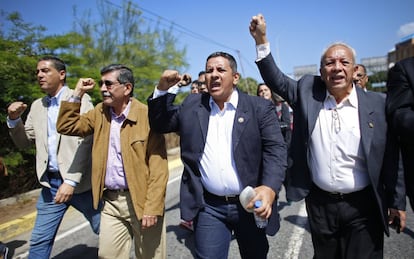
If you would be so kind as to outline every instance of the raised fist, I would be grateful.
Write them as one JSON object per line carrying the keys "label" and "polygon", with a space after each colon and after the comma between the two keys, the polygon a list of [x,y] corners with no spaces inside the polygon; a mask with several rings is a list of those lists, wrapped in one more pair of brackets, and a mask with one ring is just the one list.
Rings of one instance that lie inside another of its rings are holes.
{"label": "raised fist", "polygon": [[14,102],[9,105],[7,111],[8,111],[8,115],[9,119],[14,120],[19,118],[23,113],[26,110],[27,106],[28,105],[20,101],[16,101],[18,102]]}

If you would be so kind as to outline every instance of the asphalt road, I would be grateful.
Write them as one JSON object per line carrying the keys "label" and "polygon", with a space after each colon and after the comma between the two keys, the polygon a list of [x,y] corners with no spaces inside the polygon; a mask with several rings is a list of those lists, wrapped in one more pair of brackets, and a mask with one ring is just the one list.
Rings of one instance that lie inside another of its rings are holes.
{"label": "asphalt road", "polygon": [[[282,221],[280,230],[277,235],[273,237],[269,237],[270,249],[268,258],[312,258],[313,252],[310,236],[307,224],[306,214],[303,202],[297,202],[287,207],[283,190],[280,195],[279,207]],[[97,236],[92,233],[88,224],[76,210],[70,210],[65,217],[58,234],[52,253],[52,258],[59,259],[67,259],[71,258],[84,259],[97,258],[97,253],[98,241]],[[167,191],[166,202],[167,258],[193,258],[193,242],[192,233],[178,226],[179,222],[179,199],[178,192],[180,175],[183,167],[179,164],[170,170],[170,178]],[[398,235],[393,231],[390,238],[385,238],[385,253],[384,258],[388,259],[399,258],[414,258],[414,215],[410,209],[408,212],[408,224],[406,230],[402,233]],[[10,254],[15,258],[27,258],[27,253],[30,231],[5,242],[10,248]],[[229,254],[229,258],[240,258],[236,241],[232,240],[231,246]],[[133,252],[130,257],[133,258]]]}

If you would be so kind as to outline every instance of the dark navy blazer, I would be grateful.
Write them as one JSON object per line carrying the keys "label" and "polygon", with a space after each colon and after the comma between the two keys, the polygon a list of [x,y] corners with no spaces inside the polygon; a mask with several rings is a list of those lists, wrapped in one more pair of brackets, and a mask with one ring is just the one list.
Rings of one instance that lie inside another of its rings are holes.
{"label": "dark navy blazer", "polygon": [[[255,187],[261,185],[265,185],[271,188],[277,193],[279,192],[285,176],[286,164],[286,146],[282,136],[274,106],[271,102],[256,96],[250,96],[236,89],[239,93],[239,99],[234,121],[232,134],[233,148],[233,155],[241,183],[243,188],[249,185]],[[148,100],[150,127],[158,133],[178,132],[180,139],[181,157],[184,167],[180,191],[180,201],[181,217],[186,220],[193,220],[197,215],[199,210],[204,207],[203,187],[201,181],[198,165],[203,153],[207,134],[210,112],[209,93],[190,94],[179,107],[172,104],[176,95],[168,94],[154,99],[150,98]],[[265,233],[273,235],[279,230],[279,215],[277,209],[277,202],[275,201],[272,208],[272,213]]]}

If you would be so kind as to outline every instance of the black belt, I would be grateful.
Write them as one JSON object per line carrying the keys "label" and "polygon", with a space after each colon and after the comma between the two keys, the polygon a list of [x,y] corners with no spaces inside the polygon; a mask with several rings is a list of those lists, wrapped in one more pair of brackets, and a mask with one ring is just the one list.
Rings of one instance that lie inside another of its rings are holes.
{"label": "black belt", "polygon": [[53,171],[47,170],[46,173],[47,173],[47,177],[50,179],[51,178],[60,179],[61,177],[60,172],[58,171]]}
{"label": "black belt", "polygon": [[125,188],[127,189],[105,189],[105,191],[116,193],[120,193],[129,192],[129,189]]}
{"label": "black belt", "polygon": [[364,188],[364,189],[354,192],[348,193],[332,192],[326,191],[318,187],[317,185],[313,184],[313,186],[312,190],[316,193],[329,197],[336,200],[344,200],[352,198],[360,197],[362,195],[366,195],[366,194],[369,190],[370,189],[369,186]]}
{"label": "black belt", "polygon": [[235,203],[239,202],[239,195],[229,195],[221,196],[211,193],[206,190],[204,190],[204,195],[205,199],[212,200],[216,200],[227,203]]}

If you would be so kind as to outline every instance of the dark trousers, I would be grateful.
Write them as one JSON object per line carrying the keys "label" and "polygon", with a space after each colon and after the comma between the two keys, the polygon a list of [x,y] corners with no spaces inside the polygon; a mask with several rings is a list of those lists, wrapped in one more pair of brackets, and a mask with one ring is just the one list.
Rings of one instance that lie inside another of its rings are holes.
{"label": "dark trousers", "polygon": [[343,196],[337,195],[332,195],[314,186],[306,199],[306,205],[314,250],[314,258],[350,259],[365,258],[383,258],[383,244],[384,240],[383,227],[378,207],[376,203],[372,188],[368,187],[361,191]]}
{"label": "dark trousers", "polygon": [[[405,183],[406,189],[406,193],[409,198],[410,206],[411,204],[411,208],[414,212],[414,159],[413,161],[414,153],[414,143],[411,142],[413,141],[407,141],[405,142],[410,144],[403,145],[401,146],[402,158],[402,163],[400,159],[400,165],[399,163],[400,169],[403,167],[404,173]],[[401,140],[404,141],[406,140]]]}
{"label": "dark trousers", "polygon": [[218,259],[224,259],[228,258],[229,245],[233,237],[233,231],[238,244],[241,258],[246,259],[262,259],[267,258],[267,254],[269,249],[268,241],[264,229],[257,228],[254,219],[253,214],[245,211],[239,202],[229,203],[218,200],[206,198],[206,207],[200,211],[194,222],[195,245],[196,249],[196,258],[203,259],[211,258]]}

